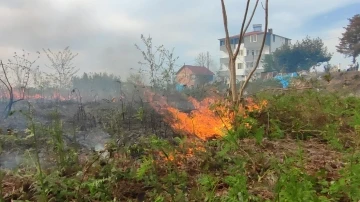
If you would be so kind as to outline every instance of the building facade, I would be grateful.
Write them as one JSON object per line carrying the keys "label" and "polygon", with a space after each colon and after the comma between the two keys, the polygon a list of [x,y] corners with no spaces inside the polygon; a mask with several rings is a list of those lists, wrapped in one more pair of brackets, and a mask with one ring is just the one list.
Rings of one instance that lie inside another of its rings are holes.
{"label": "building facade", "polygon": [[214,73],[207,68],[202,66],[185,65],[180,68],[176,74],[176,81],[179,85],[188,87],[192,88],[193,87],[197,87],[213,81],[214,75]]}
{"label": "building facade", "polygon": [[[237,81],[243,81],[253,68],[260,53],[260,51],[264,34],[266,34],[265,42],[262,54],[259,65],[257,70],[253,76],[255,79],[260,77],[261,73],[265,71],[264,70],[262,60],[266,54],[271,54],[278,48],[285,44],[290,45],[291,43],[291,39],[281,36],[274,34],[272,29],[270,29],[265,33],[262,29],[262,24],[253,24],[253,31],[245,33],[243,41],[241,44],[239,54],[236,63],[236,69]],[[229,72],[228,68],[229,64],[229,60],[227,50],[225,44],[225,38],[221,38],[223,39],[219,39],[220,43],[220,72],[219,74],[225,81],[229,82]],[[230,43],[234,51],[239,41],[239,35],[235,35],[230,37]]]}

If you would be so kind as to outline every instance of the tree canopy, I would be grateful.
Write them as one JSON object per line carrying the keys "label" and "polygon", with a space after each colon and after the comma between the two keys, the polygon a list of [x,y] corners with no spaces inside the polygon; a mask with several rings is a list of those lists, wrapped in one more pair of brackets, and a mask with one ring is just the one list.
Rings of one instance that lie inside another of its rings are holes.
{"label": "tree canopy", "polygon": [[348,19],[350,23],[345,28],[344,26],[345,31],[340,39],[340,42],[338,46],[336,46],[338,52],[345,55],[347,57],[352,57],[352,62],[355,63],[356,61],[356,57],[358,57],[360,53],[360,14],[358,14],[349,19]]}
{"label": "tree canopy", "polygon": [[309,70],[311,67],[320,63],[327,62],[331,59],[332,55],[327,49],[324,45],[323,41],[319,38],[312,39],[308,36],[301,41],[297,41],[294,45],[284,45],[276,50],[270,55],[266,55],[263,59],[264,68],[267,72],[271,71],[286,72],[294,72],[302,70]]}

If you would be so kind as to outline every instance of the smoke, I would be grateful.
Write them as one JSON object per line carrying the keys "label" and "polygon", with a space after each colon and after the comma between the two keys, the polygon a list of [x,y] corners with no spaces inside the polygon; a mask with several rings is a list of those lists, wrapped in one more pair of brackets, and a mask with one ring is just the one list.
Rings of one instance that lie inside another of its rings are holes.
{"label": "smoke", "polygon": [[[22,0],[13,0],[0,2],[0,18],[3,19],[0,25],[0,59],[5,60],[13,56],[14,51],[20,52],[23,49],[31,53],[49,48],[54,51],[61,50],[69,46],[74,53],[79,53],[79,55],[74,61],[76,66],[80,68],[80,72],[93,72],[106,71],[120,75],[125,79],[128,75],[129,68],[136,68],[141,56],[133,44],[140,40],[140,34],[134,33],[142,24],[132,27],[125,23],[126,19],[118,18],[120,22],[124,25],[123,27],[116,22],[116,16],[104,16],[100,17],[96,13],[94,6],[83,4],[79,1],[74,1],[78,3],[63,3],[55,1],[39,0],[26,1]],[[50,71],[44,66],[48,63],[45,54],[42,54],[41,58],[37,63],[43,71]]]}

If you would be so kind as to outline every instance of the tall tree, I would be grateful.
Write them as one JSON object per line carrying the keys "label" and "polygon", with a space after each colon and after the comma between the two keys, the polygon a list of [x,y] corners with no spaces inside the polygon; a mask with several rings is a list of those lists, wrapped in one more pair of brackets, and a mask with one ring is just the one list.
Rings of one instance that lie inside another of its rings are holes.
{"label": "tall tree", "polygon": [[340,42],[338,46],[336,46],[338,52],[345,55],[347,57],[352,57],[352,61],[355,65],[356,59],[360,53],[360,14],[358,14],[352,17],[353,18],[348,19],[350,23],[345,28],[344,26],[345,31],[340,39]]}
{"label": "tall tree", "polygon": [[[241,28],[239,36],[239,41],[234,53],[230,44],[230,38],[228,28],[227,14],[225,5],[224,0],[221,0],[223,18],[223,22],[225,31],[225,43],[229,58],[230,85],[230,89],[232,96],[232,101],[235,102],[239,101],[242,97],[246,87],[252,76],[256,70],[259,64],[265,41],[266,35],[264,33],[263,41],[258,58],[254,67],[247,77],[247,78],[240,88],[239,94],[237,93],[236,86],[236,67],[235,63],[238,55],[240,47],[243,42],[245,33],[249,26],[251,22],[257,8],[259,0],[257,0],[254,7],[249,20],[246,24],[246,21],[248,16],[249,6],[251,0],[247,0],[247,2],[244,14]],[[267,30],[268,24],[268,0],[266,0],[266,4],[264,9],[265,11],[265,30]]]}
{"label": "tall tree", "polygon": [[312,39],[308,36],[301,41],[297,41],[294,45],[284,45],[274,51],[271,56],[266,56],[263,60],[266,72],[267,71],[290,72],[294,72],[302,70],[308,70],[312,67],[324,62],[328,62],[331,58],[332,54],[328,52],[327,48],[324,45],[323,41],[319,38]]}

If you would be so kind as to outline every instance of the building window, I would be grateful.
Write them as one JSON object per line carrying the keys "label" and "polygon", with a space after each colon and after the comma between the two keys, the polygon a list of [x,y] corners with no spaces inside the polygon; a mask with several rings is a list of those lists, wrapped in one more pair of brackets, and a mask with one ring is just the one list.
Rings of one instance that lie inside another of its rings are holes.
{"label": "building window", "polygon": [[275,38],[276,38],[274,34],[273,36],[273,42],[275,42]]}
{"label": "building window", "polygon": [[231,44],[230,42],[230,44],[234,45],[238,44],[239,40],[238,38],[234,38],[230,39]]}
{"label": "building window", "polygon": [[256,50],[255,55],[259,55],[259,50]]}
{"label": "building window", "polygon": [[252,35],[252,42],[257,42],[257,35]]}
{"label": "building window", "polygon": [[221,46],[225,45],[225,41],[224,40],[220,40],[220,46]]}
{"label": "building window", "polygon": [[244,68],[244,64],[242,63],[238,63],[238,69],[243,69]]}
{"label": "building window", "polygon": [[247,51],[247,55],[249,55],[250,54],[248,49]]}
{"label": "building window", "polygon": [[234,44],[238,44],[239,42],[239,38],[235,38],[234,40]]}
{"label": "building window", "polygon": [[243,50],[240,50],[240,56],[243,56],[244,54]]}

